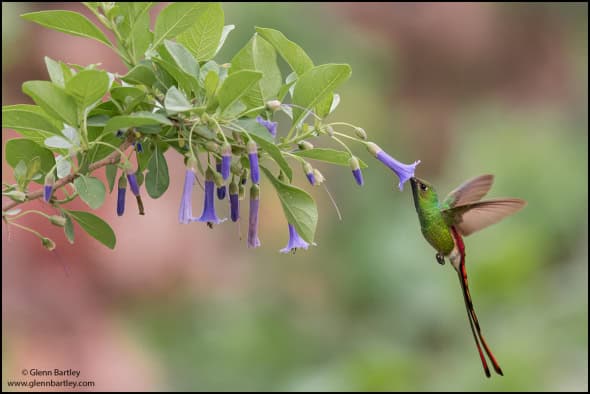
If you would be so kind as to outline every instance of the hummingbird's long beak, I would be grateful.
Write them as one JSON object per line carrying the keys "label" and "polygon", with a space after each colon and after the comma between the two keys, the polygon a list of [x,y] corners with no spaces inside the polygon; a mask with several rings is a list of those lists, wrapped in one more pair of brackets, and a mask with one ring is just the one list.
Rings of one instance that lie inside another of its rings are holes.
{"label": "hummingbird's long beak", "polygon": [[412,193],[415,205],[417,210],[419,209],[418,204],[418,181],[416,177],[411,177],[410,180],[411,185],[412,189]]}

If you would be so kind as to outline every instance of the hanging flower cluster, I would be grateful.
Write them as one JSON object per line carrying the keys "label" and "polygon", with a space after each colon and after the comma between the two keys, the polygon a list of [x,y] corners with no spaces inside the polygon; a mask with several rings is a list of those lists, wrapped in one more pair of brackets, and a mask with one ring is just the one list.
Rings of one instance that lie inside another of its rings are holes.
{"label": "hanging flower cluster", "polygon": [[[6,141],[6,161],[14,170],[15,184],[3,183],[3,196],[11,200],[3,206],[3,219],[39,237],[46,248],[52,250],[56,244],[36,231],[14,222],[21,215],[16,206],[41,197],[46,208],[56,210],[57,215],[49,215],[52,224],[63,226],[67,239],[73,242],[74,222],[107,247],[114,248],[116,241],[115,233],[103,219],[89,212],[71,210],[66,204],[78,197],[94,211],[103,204],[109,191],[116,191],[116,216],[129,214],[127,197],[133,194],[140,215],[145,215],[144,198],[158,199],[168,190],[171,175],[167,164],[175,151],[184,161],[184,179],[177,220],[184,225],[204,224],[212,228],[226,221],[225,212],[233,224],[247,219],[247,246],[254,249],[261,245],[259,230],[261,201],[272,195],[261,188],[272,187],[280,199],[288,228],[288,244],[280,252],[287,253],[313,246],[318,214],[314,199],[296,183],[327,187],[325,177],[314,163],[320,161],[348,167],[352,173],[351,182],[363,187],[363,170],[367,165],[354,154],[347,143],[360,144],[398,176],[400,191],[419,163],[403,164],[370,140],[362,128],[343,122],[326,122],[326,117],[336,109],[341,97],[334,91],[351,76],[351,67],[345,64],[315,65],[303,49],[276,30],[258,27],[250,41],[227,63],[219,64],[214,59],[231,30],[226,25],[220,3],[172,3],[162,9],[151,29],[149,8],[155,3],[120,3],[100,2],[84,4],[104,28],[111,31],[108,39],[100,29],[89,26],[80,32],[79,19],[91,23],[81,15],[64,18],[61,10],[24,14],[23,18],[55,30],[100,41],[113,49],[129,70],[124,74],[109,73],[95,65],[83,67],[45,58],[50,81],[27,81],[22,90],[36,102],[34,106],[4,106],[3,111],[10,119],[9,124],[24,137]],[[288,76],[283,76],[276,59],[280,56],[292,69]],[[202,202],[198,217],[193,214],[194,199]],[[95,171],[105,169],[108,188]],[[44,133],[36,134],[30,129],[32,123]],[[202,20],[207,20],[211,29],[202,29]],[[190,14],[179,24],[177,17]],[[202,41],[217,45],[199,46]]]}

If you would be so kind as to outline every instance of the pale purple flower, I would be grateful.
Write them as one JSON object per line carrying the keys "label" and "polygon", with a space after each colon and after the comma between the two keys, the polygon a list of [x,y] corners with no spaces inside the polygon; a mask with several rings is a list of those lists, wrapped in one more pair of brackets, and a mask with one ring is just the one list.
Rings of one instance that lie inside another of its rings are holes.
{"label": "pale purple flower", "polygon": [[117,214],[118,216],[122,216],[124,214],[125,208],[126,193],[127,181],[125,177],[126,176],[121,176],[118,183],[117,206]]}
{"label": "pale purple flower", "polygon": [[300,248],[304,249],[308,249],[309,245],[306,241],[301,238],[293,225],[289,223],[288,225],[289,231],[289,239],[288,243],[286,247],[280,250],[281,253],[288,253],[292,251],[295,252],[296,249]]}
{"label": "pale purple flower", "polygon": [[265,127],[273,137],[276,137],[277,131],[277,127],[278,123],[266,120],[260,116],[257,116],[256,121],[261,125]]}
{"label": "pale purple flower", "polygon": [[249,248],[256,248],[261,245],[260,241],[258,237],[258,223],[259,201],[259,189],[258,185],[254,184],[250,190],[250,202],[249,217],[248,234],[248,238],[247,242]]}
{"label": "pale purple flower", "polygon": [[250,171],[251,179],[254,184],[258,184],[260,180],[260,176],[258,159],[257,146],[255,142],[251,140],[247,144],[247,149],[250,166]]}
{"label": "pale purple flower", "polygon": [[232,182],[229,187],[229,193],[231,220],[235,223],[239,218],[240,214],[239,213],[239,190],[238,185],[234,182]]}
{"label": "pale purple flower", "polygon": [[407,181],[414,176],[415,169],[418,164],[420,164],[420,160],[415,161],[413,164],[405,164],[398,161],[389,155],[378,146],[376,144],[369,142],[367,145],[369,151],[380,161],[392,170],[398,176],[399,180],[398,188],[403,191],[403,184]]}
{"label": "pale purple flower", "polygon": [[178,216],[179,222],[183,224],[187,224],[195,220],[192,213],[192,193],[194,185],[196,178],[195,174],[193,170],[188,167],[185,172],[185,179],[184,184]]}
{"label": "pale purple flower", "polygon": [[49,202],[52,196],[54,183],[55,183],[55,177],[52,173],[48,173],[45,178],[44,185],[43,194],[43,198],[45,202]]}
{"label": "pale purple flower", "polygon": [[219,219],[216,214],[214,201],[215,203],[214,194],[215,187],[214,176],[212,170],[208,169],[206,174],[205,187],[205,198],[203,211],[201,217],[195,220],[202,222],[205,222],[213,224],[218,224],[224,221],[226,219]]}

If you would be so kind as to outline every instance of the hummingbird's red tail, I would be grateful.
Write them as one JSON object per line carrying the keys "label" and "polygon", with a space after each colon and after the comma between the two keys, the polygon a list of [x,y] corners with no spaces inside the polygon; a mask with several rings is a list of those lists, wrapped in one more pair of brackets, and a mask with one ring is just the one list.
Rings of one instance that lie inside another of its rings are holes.
{"label": "hummingbird's red tail", "polygon": [[460,282],[463,294],[471,330],[478,349],[478,350],[486,376],[490,378],[490,372],[486,361],[480,346],[480,341],[483,346],[487,355],[491,362],[496,373],[503,376],[503,373],[497,361],[486,342],[481,332],[481,330],[473,305],[468,286],[467,275],[465,261],[465,248],[462,238],[455,228],[452,226],[452,232],[460,252],[461,256],[461,260],[458,272]]}

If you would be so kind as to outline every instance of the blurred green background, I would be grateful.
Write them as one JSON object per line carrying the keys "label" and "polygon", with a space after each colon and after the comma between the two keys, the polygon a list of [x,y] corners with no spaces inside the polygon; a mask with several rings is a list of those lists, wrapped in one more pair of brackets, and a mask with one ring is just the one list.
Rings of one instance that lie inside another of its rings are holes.
{"label": "blurred green background", "polygon": [[[75,247],[56,236],[58,255],[48,254],[23,233],[3,234],[3,387],[24,368],[73,368],[105,390],[305,390],[462,391],[467,390],[588,391],[588,111],[588,9],[586,4],[493,4],[225,3],[226,23],[236,25],[217,60],[225,62],[248,41],[256,26],[277,28],[304,48],[316,64],[341,61],[352,65],[354,75],[339,92],[343,100],[331,119],[362,125],[372,139],[402,162],[423,161],[415,174],[432,182],[443,195],[468,178],[487,172],[497,176],[490,197],[513,196],[529,201],[524,211],[466,239],[470,287],[484,334],[506,375],[486,380],[471,336],[457,279],[450,265],[438,266],[432,249],[421,236],[408,185],[400,194],[393,174],[357,146],[358,155],[369,164],[363,189],[356,186],[348,170],[318,164],[344,216],[340,222],[323,188],[307,188],[317,200],[321,212],[315,247],[286,256],[277,252],[287,242],[287,226],[270,185],[262,185],[261,249],[249,250],[230,223],[210,230],[176,224],[181,175],[171,185],[168,198],[148,202],[148,216],[116,220],[113,203],[102,209],[118,235],[118,249],[111,253],[81,235]],[[38,9],[31,5],[3,3],[3,105],[30,101],[19,90],[24,80],[47,79],[42,56],[85,64],[101,62],[106,69],[123,69],[112,54],[85,41],[24,23],[17,14]],[[49,4],[36,7],[82,10],[82,5]]]}

